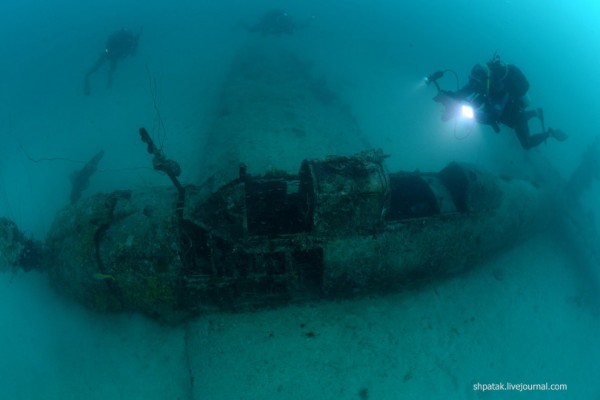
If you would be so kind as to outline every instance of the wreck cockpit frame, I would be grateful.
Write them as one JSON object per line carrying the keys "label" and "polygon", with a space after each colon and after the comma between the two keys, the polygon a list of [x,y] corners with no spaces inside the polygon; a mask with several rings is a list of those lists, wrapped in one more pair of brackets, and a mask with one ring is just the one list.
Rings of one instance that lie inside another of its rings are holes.
{"label": "wreck cockpit frame", "polygon": [[[469,164],[452,163],[437,173],[405,172],[388,173],[384,166],[385,156],[381,150],[370,150],[350,156],[334,156],[303,160],[297,175],[275,170],[261,176],[249,174],[244,166],[240,167],[238,177],[213,192],[202,186],[192,185],[98,194],[80,200],[61,211],[48,235],[44,255],[50,280],[57,289],[93,309],[109,311],[139,311],[165,322],[175,322],[202,312],[218,310],[243,310],[306,300],[386,292],[461,273],[543,229],[556,208],[547,188],[531,181],[497,177]],[[13,239],[11,265],[18,265],[20,248]],[[18,240],[10,224],[2,224]]]}

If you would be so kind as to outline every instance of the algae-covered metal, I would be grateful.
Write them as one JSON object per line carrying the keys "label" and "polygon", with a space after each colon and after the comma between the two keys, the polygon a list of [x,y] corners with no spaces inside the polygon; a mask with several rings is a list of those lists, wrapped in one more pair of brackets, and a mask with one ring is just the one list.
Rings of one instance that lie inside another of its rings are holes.
{"label": "algae-covered metal", "polygon": [[39,263],[43,257],[41,243],[23,234],[18,228],[16,223],[6,218],[0,217],[0,273],[18,267],[27,271],[39,267]]}
{"label": "algae-covered metal", "polygon": [[198,312],[217,309],[237,309],[317,298],[397,289],[419,281],[457,273],[514,244],[538,229],[544,214],[545,200],[542,190],[529,182],[497,178],[470,165],[451,164],[438,173],[386,173],[383,164],[384,157],[381,151],[369,151],[355,155],[303,161],[298,174],[275,173],[263,176],[250,176],[242,167],[239,177],[212,193],[204,193],[201,187],[187,186],[183,216],[179,219],[174,212],[178,194],[172,189],[117,192],[90,197],[66,208],[61,212],[49,234],[47,245],[51,259],[50,277],[56,287],[95,309],[140,311],[164,321],[175,321]]}

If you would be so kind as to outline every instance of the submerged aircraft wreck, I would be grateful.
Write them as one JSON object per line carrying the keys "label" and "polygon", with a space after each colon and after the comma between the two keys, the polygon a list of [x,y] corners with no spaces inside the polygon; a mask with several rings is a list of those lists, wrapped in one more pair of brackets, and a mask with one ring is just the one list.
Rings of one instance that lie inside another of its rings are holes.
{"label": "submerged aircraft wreck", "polygon": [[[451,163],[438,172],[388,172],[383,164],[386,157],[381,150],[364,150],[364,141],[344,107],[337,107],[338,101],[302,82],[310,79],[304,69],[291,68],[289,56],[282,59],[287,68],[277,69],[279,76],[259,74],[252,65],[258,61],[261,72],[269,57],[239,59],[230,79],[238,84],[225,86],[214,132],[207,140],[213,150],[204,161],[208,175],[203,185],[186,185],[179,182],[180,167],[157,148],[145,128],[139,134],[153,158],[153,168],[166,174],[173,186],[99,193],[79,199],[60,211],[43,244],[25,237],[11,220],[0,219],[0,271],[15,268],[29,269],[43,267],[56,289],[94,310],[142,312],[165,323],[176,323],[199,313],[216,310],[243,310],[302,301],[393,291],[464,272],[548,227],[548,223],[559,223],[576,247],[587,248],[592,265],[600,267],[597,230],[582,228],[587,225],[574,198],[564,199],[565,187],[579,195],[599,176],[600,143],[592,145],[571,180],[564,182],[554,174],[536,182],[495,176],[469,164]],[[336,117],[346,122],[344,133],[353,132],[345,143],[337,139],[344,136],[341,131],[328,138],[341,155],[325,156],[319,138],[329,124],[320,125],[324,118],[309,119],[314,113]],[[312,158],[297,161],[293,168],[289,164],[298,154],[284,153],[285,171],[272,168],[278,147],[293,140]],[[244,134],[247,127],[231,115],[241,115],[244,122],[261,113],[266,116],[279,113],[286,118],[259,118],[268,124],[261,143],[256,135]],[[308,103],[298,106],[297,101],[309,102],[312,95],[317,99],[310,105],[320,104],[319,112],[311,111]],[[282,95],[267,85],[272,82],[288,85]],[[233,138],[231,143],[216,145],[227,138]],[[276,106],[265,111],[273,98]],[[265,156],[249,160],[257,152]],[[290,78],[283,71],[295,71]],[[239,100],[245,92],[248,101]]]}
{"label": "submerged aircraft wreck", "polygon": [[171,321],[198,312],[219,309],[232,310],[330,296],[346,296],[407,286],[424,279],[455,274],[475,265],[496,252],[510,246],[539,229],[547,206],[543,189],[525,181],[500,179],[468,165],[453,163],[437,173],[385,172],[382,151],[372,150],[352,156],[337,156],[304,161],[297,174],[252,175],[241,166],[238,177],[212,193],[205,193],[201,186],[182,186],[185,196],[183,203],[177,189],[161,188],[145,191],[118,191],[85,198],[61,211],[47,237],[45,263],[52,284],[93,309],[116,311],[140,311],[163,320]]}
{"label": "submerged aircraft wreck", "polygon": [[[254,176],[241,165],[237,178],[211,193],[193,185],[137,191],[119,191],[87,197],[61,211],[47,237],[44,264],[51,281],[58,289],[93,309],[111,311],[139,311],[165,322],[176,322],[188,316],[211,310],[238,310],[305,300],[395,290],[421,282],[460,273],[543,229],[553,204],[545,187],[523,180],[514,180],[493,176],[471,165],[452,163],[437,173],[398,172],[389,174],[382,165],[385,157],[380,150],[370,150],[351,156],[335,156],[303,161],[297,174],[280,173]],[[0,238],[5,264],[21,265],[22,253],[28,247],[14,225],[3,221]],[[155,153],[155,168],[173,164],[160,153]]]}

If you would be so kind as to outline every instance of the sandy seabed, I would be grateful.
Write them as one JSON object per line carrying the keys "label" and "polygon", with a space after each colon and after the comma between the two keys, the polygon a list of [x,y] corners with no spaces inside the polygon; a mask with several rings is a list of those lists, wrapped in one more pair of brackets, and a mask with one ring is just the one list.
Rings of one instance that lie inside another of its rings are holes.
{"label": "sandy seabed", "polygon": [[457,399],[506,398],[507,392],[485,392],[472,390],[476,383],[545,383],[568,384],[564,392],[532,392],[527,398],[598,398],[600,391],[597,381],[600,347],[598,315],[589,298],[581,293],[584,285],[575,265],[546,238],[535,238],[462,276],[430,284],[417,290],[359,299],[303,304],[249,313],[204,315],[180,327],[163,327],[138,315],[98,315],[55,295],[42,275],[21,273],[0,275],[0,311],[2,315],[0,373],[3,398],[12,399],[351,399],[449,398]]}

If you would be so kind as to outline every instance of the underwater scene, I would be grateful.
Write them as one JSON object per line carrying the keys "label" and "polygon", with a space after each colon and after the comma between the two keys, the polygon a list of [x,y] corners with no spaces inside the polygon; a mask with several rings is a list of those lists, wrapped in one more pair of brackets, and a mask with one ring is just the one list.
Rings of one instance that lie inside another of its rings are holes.
{"label": "underwater scene", "polygon": [[0,399],[142,399],[146,400],[257,399],[385,400],[390,399],[600,399],[600,136],[597,70],[600,66],[600,6],[591,1],[375,1],[335,0],[138,2],[6,0],[1,15],[0,76]]}

